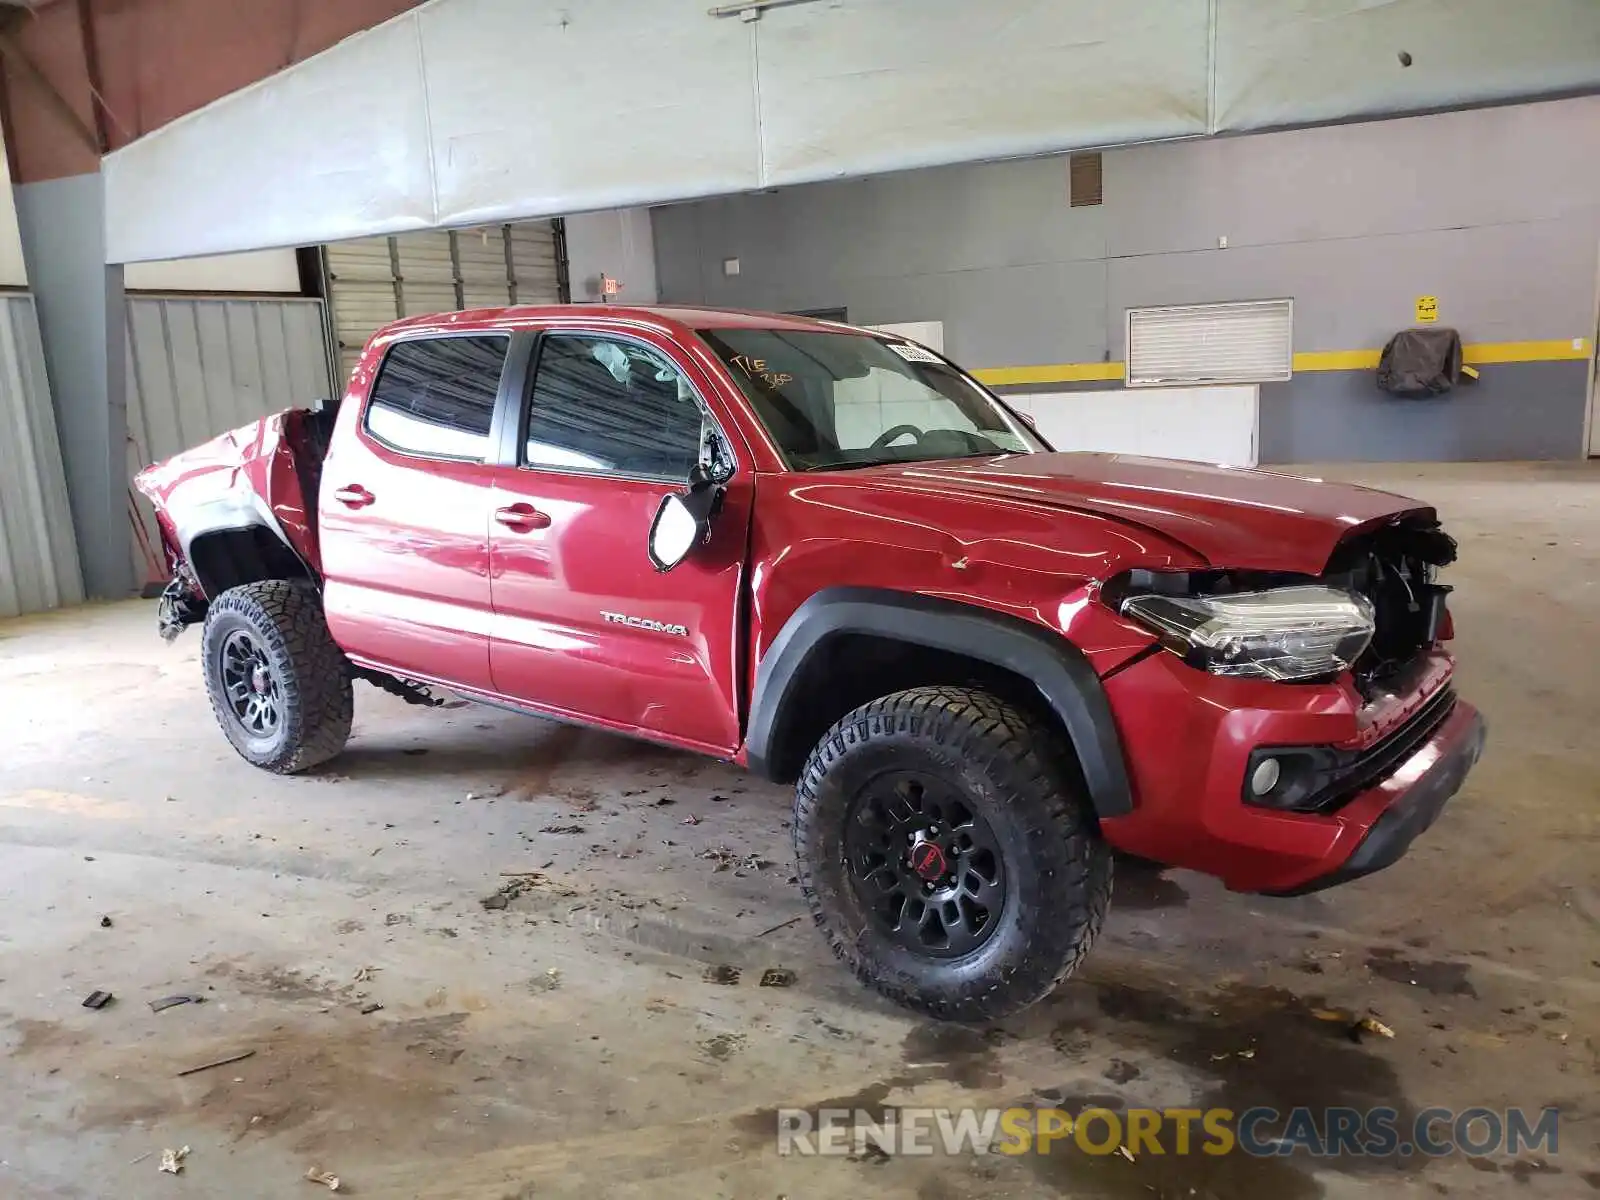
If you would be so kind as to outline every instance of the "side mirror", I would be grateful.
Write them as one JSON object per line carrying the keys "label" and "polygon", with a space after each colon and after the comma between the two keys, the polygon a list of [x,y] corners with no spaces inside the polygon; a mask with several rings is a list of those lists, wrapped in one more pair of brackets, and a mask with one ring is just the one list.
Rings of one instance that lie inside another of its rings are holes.
{"label": "side mirror", "polygon": [[691,475],[687,491],[664,496],[653,521],[649,536],[648,551],[651,562],[661,572],[671,570],[686,558],[694,546],[705,541],[709,534],[710,522],[722,493],[704,467],[698,465]]}

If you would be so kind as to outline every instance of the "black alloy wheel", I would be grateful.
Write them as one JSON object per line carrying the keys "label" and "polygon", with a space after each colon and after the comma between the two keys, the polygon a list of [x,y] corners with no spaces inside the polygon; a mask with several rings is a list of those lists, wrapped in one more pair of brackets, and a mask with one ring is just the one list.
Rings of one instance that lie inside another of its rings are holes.
{"label": "black alloy wheel", "polygon": [[891,771],[877,777],[857,795],[848,818],[845,837],[847,867],[855,894],[877,929],[889,939],[911,951],[937,958],[955,958],[974,952],[995,933],[1006,899],[1006,875],[1001,849],[990,826],[949,784],[918,772]]}
{"label": "black alloy wheel", "polygon": [[228,635],[221,646],[219,667],[228,707],[235,719],[251,738],[267,738],[275,735],[282,718],[282,689],[265,649],[248,630],[236,630]]}

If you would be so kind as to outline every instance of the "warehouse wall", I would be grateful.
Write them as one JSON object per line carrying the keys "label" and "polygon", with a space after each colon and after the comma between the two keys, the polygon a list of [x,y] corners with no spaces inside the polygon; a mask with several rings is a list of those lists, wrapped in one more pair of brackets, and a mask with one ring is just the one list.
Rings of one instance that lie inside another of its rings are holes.
{"label": "warehouse wall", "polygon": [[[843,306],[857,323],[942,320],[947,352],[998,385],[1059,390],[1089,379],[1119,377],[1128,306],[1294,296],[1296,378],[1262,389],[1260,438],[1264,461],[1575,457],[1581,454],[1600,247],[1600,97],[1417,118],[1114,150],[1104,154],[1104,203],[1069,208],[1066,160],[1051,158],[929,170],[653,209],[660,293],[665,300],[795,310]],[[1434,402],[1404,402],[1385,397],[1370,381],[1377,350],[1394,330],[1410,325],[1417,295],[1438,296],[1441,323],[1457,326],[1483,365],[1481,381]],[[723,260],[735,257],[740,273],[725,275]]]}
{"label": "warehouse wall", "polygon": [[33,298],[23,293],[0,296],[0,618],[82,601],[83,591],[68,495]]}
{"label": "warehouse wall", "polygon": [[601,298],[600,277],[605,273],[623,284],[617,303],[652,304],[658,299],[651,217],[648,209],[633,208],[577,215],[565,219],[566,243],[571,294],[574,302],[596,301]]}

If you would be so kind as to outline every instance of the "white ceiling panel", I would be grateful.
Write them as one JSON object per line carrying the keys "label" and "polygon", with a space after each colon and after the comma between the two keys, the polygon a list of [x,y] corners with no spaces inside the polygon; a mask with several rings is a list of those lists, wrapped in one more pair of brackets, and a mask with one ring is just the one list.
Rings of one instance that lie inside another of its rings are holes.
{"label": "white ceiling panel", "polygon": [[651,204],[921,166],[1385,114],[1600,88],[1600,0],[1004,0],[819,0],[763,8],[754,19],[713,15],[710,0],[435,0],[132,143],[105,159],[110,261],[165,259]]}
{"label": "white ceiling panel", "polygon": [[759,22],[760,96],[767,183],[787,183],[937,164],[1205,133],[1208,78],[1208,0],[1167,0],[1163,3],[973,3],[969,0],[838,0],[769,10]]}
{"label": "white ceiling panel", "polygon": [[176,258],[249,249],[308,244],[432,225],[435,211],[427,137],[428,119],[414,13],[345,40],[328,51],[152,133],[105,159],[108,260],[118,262]]}
{"label": "white ceiling panel", "polygon": [[748,189],[759,185],[750,26],[708,17],[706,0],[594,0],[560,6],[523,0],[450,0],[420,9],[441,220],[445,224],[609,208]]}
{"label": "white ceiling panel", "polygon": [[1216,128],[1224,130],[1261,129],[1591,89],[1600,84],[1600,0],[1216,0]]}

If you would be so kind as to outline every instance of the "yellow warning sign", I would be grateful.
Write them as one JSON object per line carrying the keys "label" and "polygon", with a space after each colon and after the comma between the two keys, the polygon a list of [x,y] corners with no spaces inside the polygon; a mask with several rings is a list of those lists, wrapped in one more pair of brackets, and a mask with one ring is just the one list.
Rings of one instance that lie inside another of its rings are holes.
{"label": "yellow warning sign", "polygon": [[1438,297],[1427,295],[1416,297],[1415,308],[1415,321],[1420,324],[1435,323],[1438,318]]}

